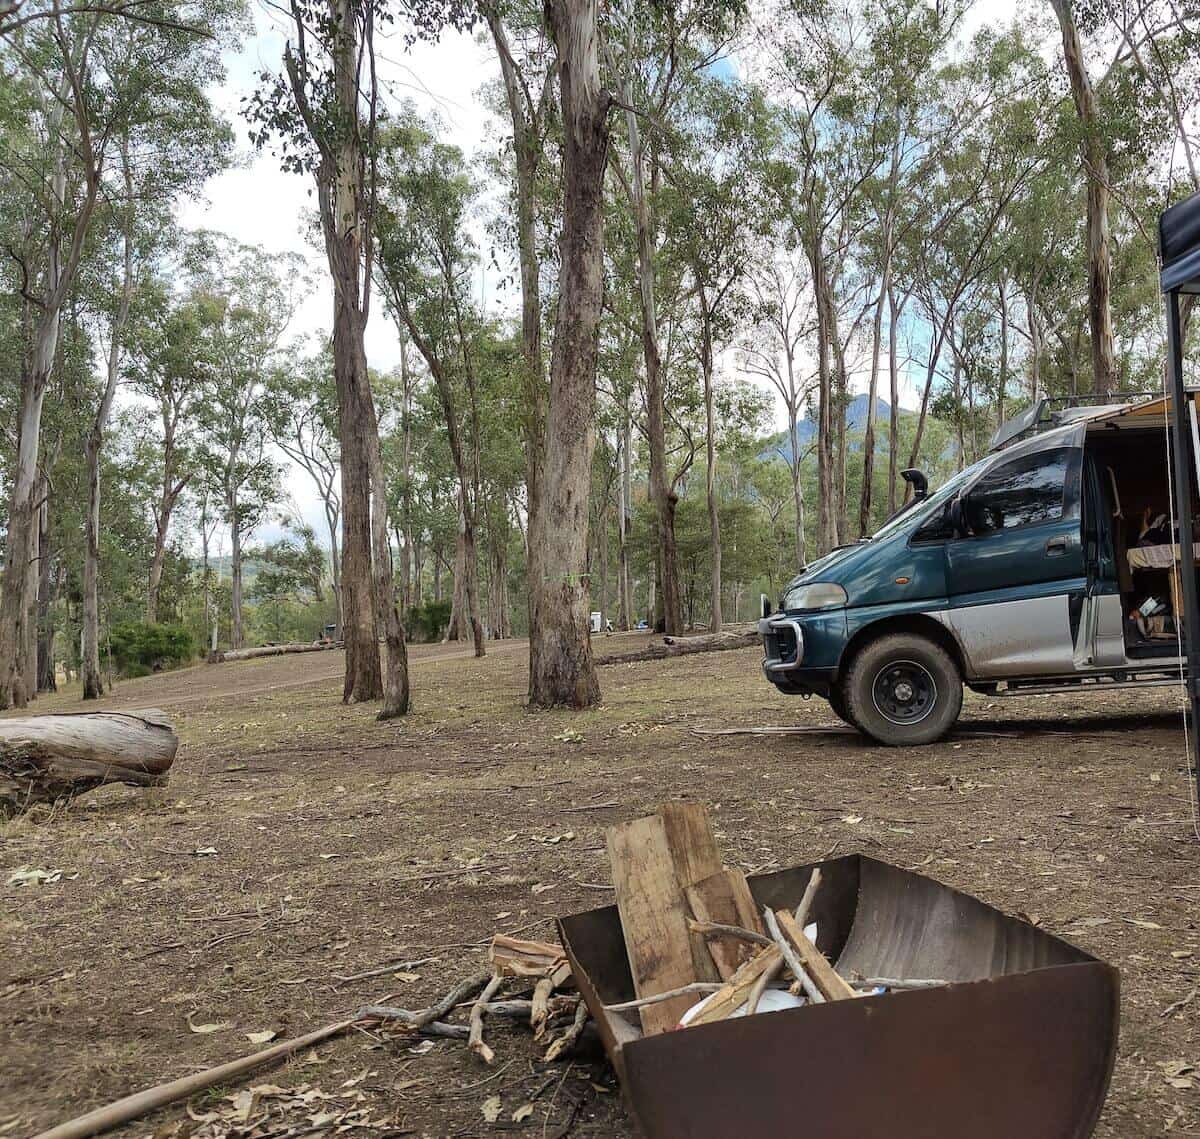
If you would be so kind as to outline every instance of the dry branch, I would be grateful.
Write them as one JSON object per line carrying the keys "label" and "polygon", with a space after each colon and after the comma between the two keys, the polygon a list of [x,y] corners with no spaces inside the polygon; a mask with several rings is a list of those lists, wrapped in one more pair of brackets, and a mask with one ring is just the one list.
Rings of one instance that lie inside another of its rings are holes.
{"label": "dry branch", "polygon": [[209,663],[226,663],[271,656],[332,650],[343,647],[340,643],[324,642],[314,642],[312,643],[286,644],[255,647],[235,650],[219,651],[209,655]]}

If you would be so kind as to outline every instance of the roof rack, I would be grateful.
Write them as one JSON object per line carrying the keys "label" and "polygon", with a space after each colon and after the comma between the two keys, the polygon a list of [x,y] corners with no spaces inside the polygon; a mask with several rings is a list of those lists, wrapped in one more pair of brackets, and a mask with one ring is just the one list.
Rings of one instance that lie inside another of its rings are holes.
{"label": "roof rack", "polygon": [[1156,398],[1162,393],[1150,392],[1116,392],[1116,398],[1094,394],[1044,397],[998,427],[990,440],[989,451],[998,451],[1014,442],[1081,418],[1086,418],[1145,400]]}

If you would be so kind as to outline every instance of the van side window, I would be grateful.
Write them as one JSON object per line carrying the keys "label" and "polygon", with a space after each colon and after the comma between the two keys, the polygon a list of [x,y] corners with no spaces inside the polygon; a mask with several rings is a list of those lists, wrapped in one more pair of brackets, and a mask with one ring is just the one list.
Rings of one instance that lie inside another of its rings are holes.
{"label": "van side window", "polygon": [[995,467],[977,482],[963,503],[964,519],[971,534],[978,535],[1060,520],[1077,513],[1079,492],[1079,464],[1076,448],[1060,448],[1018,457]]}

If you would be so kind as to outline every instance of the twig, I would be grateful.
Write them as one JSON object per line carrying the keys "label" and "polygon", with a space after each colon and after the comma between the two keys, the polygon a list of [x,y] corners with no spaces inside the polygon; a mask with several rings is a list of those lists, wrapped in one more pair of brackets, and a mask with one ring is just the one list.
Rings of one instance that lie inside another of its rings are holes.
{"label": "twig", "polygon": [[774,944],[771,938],[741,927],[719,923],[689,919],[688,923],[690,931],[706,937],[731,936],[755,944],[763,946]]}
{"label": "twig", "polygon": [[371,969],[347,976],[334,975],[334,979],[340,983],[345,984],[379,976],[399,971],[408,971],[419,966],[430,963],[439,959],[436,955],[424,958],[408,961],[395,960]]}
{"label": "twig", "polygon": [[593,810],[617,808],[623,804],[615,801],[601,803],[589,804],[578,806],[561,808],[558,813],[564,813],[583,812]]}
{"label": "twig", "polygon": [[681,996],[695,994],[709,994],[720,990],[725,987],[725,983],[701,982],[693,982],[683,986],[650,996],[620,1003],[604,1006],[605,1012],[621,1012],[634,1010],[671,1000]]}
{"label": "twig", "polygon": [[564,1052],[574,1045],[581,1035],[588,1018],[588,1011],[586,1003],[581,999],[576,1007],[575,1016],[571,1026],[558,1038],[551,1043],[546,1052],[545,1057],[545,1062],[553,1062]]}
{"label": "twig", "polygon": [[857,989],[872,989],[878,987],[899,990],[920,990],[947,986],[950,982],[938,979],[901,979],[877,977],[867,978],[860,978],[850,980],[851,985]]}
{"label": "twig", "polygon": [[483,1020],[486,1007],[503,983],[503,977],[498,971],[491,978],[472,1006],[469,1021],[468,1048],[490,1066],[496,1058],[493,1051],[483,1039]]}
{"label": "twig", "polygon": [[809,999],[814,1003],[824,1003],[826,998],[808,974],[790,942],[782,933],[775,915],[769,907],[764,907],[764,921],[789,968]]}
{"label": "twig", "polygon": [[1165,1018],[1186,1007],[1200,994],[1200,989],[1192,989],[1186,996],[1172,1004],[1162,1011],[1161,1017]]}
{"label": "twig", "polygon": [[777,962],[767,969],[758,977],[749,993],[746,1004],[746,1015],[750,1016],[756,1013],[761,999],[769,984],[779,975],[783,967],[783,961],[781,957]]}
{"label": "twig", "polygon": [[812,872],[801,900],[795,911],[795,919],[798,926],[803,930],[808,923],[808,917],[817,892],[820,887],[822,879],[822,871],[816,867]]}

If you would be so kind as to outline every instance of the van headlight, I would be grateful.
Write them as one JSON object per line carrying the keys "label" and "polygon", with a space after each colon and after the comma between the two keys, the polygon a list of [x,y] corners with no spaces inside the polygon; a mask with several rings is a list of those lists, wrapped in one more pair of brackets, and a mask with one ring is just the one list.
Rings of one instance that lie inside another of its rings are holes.
{"label": "van headlight", "polygon": [[784,593],[782,607],[785,611],[830,609],[845,606],[848,601],[848,596],[844,588],[836,583],[820,582],[796,585]]}

